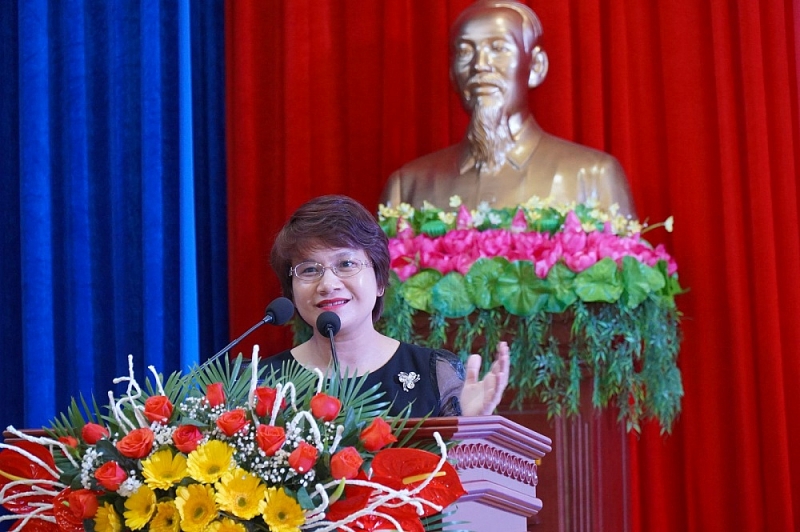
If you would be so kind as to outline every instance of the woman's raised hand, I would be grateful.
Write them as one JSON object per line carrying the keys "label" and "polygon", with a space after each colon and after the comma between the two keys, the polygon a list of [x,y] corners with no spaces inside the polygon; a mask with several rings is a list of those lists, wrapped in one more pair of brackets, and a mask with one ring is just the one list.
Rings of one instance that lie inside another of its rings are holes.
{"label": "woman's raised hand", "polygon": [[466,365],[466,377],[460,399],[463,416],[491,415],[502,399],[502,395],[508,383],[510,365],[509,360],[509,349],[506,342],[498,343],[494,361],[489,371],[480,381],[479,376],[482,363],[481,355],[474,354],[469,356]]}

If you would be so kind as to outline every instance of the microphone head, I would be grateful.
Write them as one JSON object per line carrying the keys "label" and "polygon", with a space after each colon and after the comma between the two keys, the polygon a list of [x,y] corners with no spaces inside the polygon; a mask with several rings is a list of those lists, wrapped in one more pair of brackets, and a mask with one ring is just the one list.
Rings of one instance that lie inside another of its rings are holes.
{"label": "microphone head", "polygon": [[341,327],[341,321],[339,317],[336,313],[327,310],[319,315],[316,321],[316,327],[319,332],[325,336],[336,335]]}
{"label": "microphone head", "polygon": [[265,315],[268,322],[274,325],[282,325],[291,319],[295,311],[295,307],[291,300],[285,297],[279,297],[271,302],[266,309]]}

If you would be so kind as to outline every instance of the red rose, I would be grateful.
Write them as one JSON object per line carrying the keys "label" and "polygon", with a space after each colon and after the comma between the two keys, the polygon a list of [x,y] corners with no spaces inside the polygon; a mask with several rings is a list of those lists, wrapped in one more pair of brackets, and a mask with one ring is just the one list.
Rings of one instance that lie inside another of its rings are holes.
{"label": "red rose", "polygon": [[[277,390],[273,388],[263,387],[258,387],[255,391],[255,395],[257,400],[256,405],[256,413],[260,418],[271,414],[277,395]],[[285,407],[285,400],[283,400],[281,406]]]}
{"label": "red rose", "polygon": [[318,454],[317,448],[305,442],[301,441],[296,449],[289,455],[288,460],[290,467],[301,473],[306,473],[313,467],[316,462]]}
{"label": "red rose", "polygon": [[129,458],[140,459],[146,457],[152,449],[154,438],[154,433],[147,427],[133,430],[117,442],[116,447],[122,455]]}
{"label": "red rose", "polygon": [[216,422],[217,426],[228,436],[232,436],[248,424],[246,413],[243,409],[237,409],[227,412],[226,412],[219,417]]}
{"label": "red rose", "polygon": [[341,402],[336,398],[322,393],[318,393],[310,401],[311,410],[314,417],[327,421],[333,421],[338,415],[341,409]]}
{"label": "red rose", "polygon": [[397,441],[397,438],[393,435],[392,430],[389,424],[381,418],[374,418],[371,424],[361,432],[360,437],[365,449],[371,452],[374,452],[389,444]]}
{"label": "red rose", "polygon": [[97,443],[100,439],[109,437],[109,431],[104,427],[98,424],[89,422],[85,424],[82,429],[81,434],[82,439],[88,444],[93,445]]}
{"label": "red rose", "polygon": [[123,469],[114,461],[109,461],[104,464],[95,471],[95,477],[101,486],[110,491],[117,491],[122,482],[123,482],[127,479],[127,475]]}
{"label": "red rose", "polygon": [[166,425],[173,412],[173,405],[167,397],[158,395],[160,396],[151,396],[145,401],[144,410],[144,414],[150,422],[158,422]]}
{"label": "red rose", "polygon": [[214,407],[225,404],[225,395],[222,383],[214,383],[208,385],[206,389],[206,399],[211,407]]}
{"label": "red rose", "polygon": [[175,430],[172,436],[173,443],[178,450],[184,453],[188,454],[195,450],[203,436],[200,430],[195,425],[182,425]]}
{"label": "red rose", "polygon": [[353,447],[346,447],[333,455],[331,459],[331,473],[334,479],[352,479],[356,477],[363,463],[363,460],[358,451]]}
{"label": "red rose", "polygon": [[69,508],[74,515],[81,520],[90,519],[94,517],[98,509],[99,505],[96,493],[90,490],[85,489],[81,489],[68,494],[67,500],[69,504]]}
{"label": "red rose", "polygon": [[285,430],[281,427],[262,424],[258,428],[256,432],[256,441],[260,449],[268,456],[273,456],[283,445],[285,441]]}
{"label": "red rose", "polygon": [[73,448],[77,447],[79,443],[77,439],[72,436],[63,436],[58,438],[58,441],[64,444],[69,447]]}

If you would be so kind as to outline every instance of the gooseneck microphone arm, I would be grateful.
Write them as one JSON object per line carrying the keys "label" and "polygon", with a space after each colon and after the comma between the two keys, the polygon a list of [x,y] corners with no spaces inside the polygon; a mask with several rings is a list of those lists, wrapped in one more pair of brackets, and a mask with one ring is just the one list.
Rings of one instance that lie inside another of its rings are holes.
{"label": "gooseneck microphone arm", "polygon": [[341,321],[339,317],[335,312],[327,311],[320,314],[317,319],[316,324],[317,329],[323,336],[327,336],[330,340],[331,352],[335,375],[339,378],[340,374],[338,358],[334,340],[334,336],[337,334],[341,327]]}
{"label": "gooseneck microphone arm", "polygon": [[224,347],[213,356],[203,363],[201,367],[204,367],[227,352],[255,330],[261,326],[268,323],[274,325],[282,325],[288,321],[294,314],[294,304],[288,298],[280,297],[271,302],[266,309],[264,318],[263,318],[244,333]]}

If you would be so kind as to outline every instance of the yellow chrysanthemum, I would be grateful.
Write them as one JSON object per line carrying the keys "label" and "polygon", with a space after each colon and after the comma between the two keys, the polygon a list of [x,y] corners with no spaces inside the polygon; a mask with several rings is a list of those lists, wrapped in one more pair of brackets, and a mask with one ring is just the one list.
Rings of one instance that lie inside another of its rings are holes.
{"label": "yellow chrysanthemum", "polygon": [[109,503],[104,503],[103,506],[99,507],[94,518],[96,532],[121,532],[122,528],[122,522],[120,517],[114,509],[113,505]]}
{"label": "yellow chrysanthemum", "polygon": [[271,532],[299,532],[299,528],[305,521],[305,516],[302,509],[295,499],[285,493],[282,488],[268,488],[266,495],[266,505],[263,515],[264,520],[269,527]]}
{"label": "yellow chrysanthemum", "polygon": [[266,488],[259,478],[241,468],[237,468],[231,472],[224,474],[216,485],[216,501],[222,510],[242,519],[250,519],[262,513],[266,504],[265,498]]}
{"label": "yellow chrysanthemum", "polygon": [[181,529],[186,532],[202,532],[217,516],[217,507],[214,501],[215,495],[214,489],[210,486],[206,486],[198,484],[193,484],[186,486],[182,486],[177,489],[177,496],[175,503],[178,509],[181,520]]}
{"label": "yellow chrysanthemum", "polygon": [[231,469],[234,465],[233,460],[234,448],[224,442],[216,440],[212,440],[200,446],[189,454],[187,462],[187,468],[190,476],[198,482],[209,484],[216,482],[223,474]]}
{"label": "yellow chrysanthemum", "polygon": [[173,501],[162,502],[157,504],[155,514],[150,524],[149,529],[150,532],[178,532],[180,529],[180,516],[176,506]]}
{"label": "yellow chrysanthemum", "polygon": [[142,461],[143,471],[142,473],[148,486],[152,488],[157,488],[166,490],[179,483],[187,474],[187,463],[186,459],[182,454],[178,453],[173,456],[172,451],[167,448],[153,454],[149,459]]}
{"label": "yellow chrysanthemum", "polygon": [[124,504],[126,511],[124,512],[125,524],[133,530],[138,530],[145,527],[155,512],[156,506],[156,498],[155,494],[148,486],[142,485],[135,493],[125,500]]}
{"label": "yellow chrysanthemum", "polygon": [[247,530],[243,524],[235,522],[233,520],[226,518],[216,521],[215,521],[210,524],[206,530],[209,532],[247,532]]}

